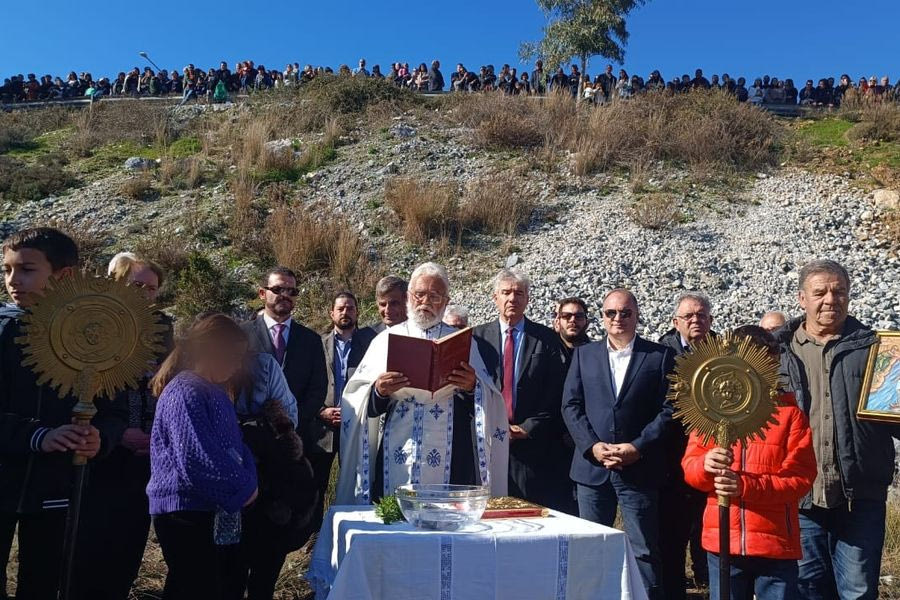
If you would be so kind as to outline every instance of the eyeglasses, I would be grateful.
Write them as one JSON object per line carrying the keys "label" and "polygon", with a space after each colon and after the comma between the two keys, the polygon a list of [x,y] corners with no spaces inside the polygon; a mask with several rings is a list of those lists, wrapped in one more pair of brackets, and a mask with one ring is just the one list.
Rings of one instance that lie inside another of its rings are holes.
{"label": "eyeglasses", "polygon": [[705,313],[701,312],[695,313],[689,313],[682,315],[677,315],[676,317],[682,320],[686,321],[690,321],[695,318],[699,321],[706,321],[709,319],[709,315]]}
{"label": "eyeglasses", "polygon": [[582,312],[571,313],[567,312],[561,312],[558,316],[559,319],[564,321],[577,320],[585,320],[587,316],[586,313]]}
{"label": "eyeglasses", "polygon": [[292,297],[298,296],[299,290],[295,287],[289,287],[273,286],[271,287],[264,287],[263,289],[267,290],[278,296],[285,295]]}
{"label": "eyeglasses", "polygon": [[626,309],[618,310],[612,309],[608,309],[603,311],[604,316],[608,319],[613,320],[618,315],[621,320],[626,320],[632,317],[633,313],[632,309]]}
{"label": "eyeglasses", "polygon": [[411,292],[412,296],[416,301],[421,303],[426,301],[430,304],[438,304],[444,300],[445,296],[435,292],[419,291],[417,292]]}

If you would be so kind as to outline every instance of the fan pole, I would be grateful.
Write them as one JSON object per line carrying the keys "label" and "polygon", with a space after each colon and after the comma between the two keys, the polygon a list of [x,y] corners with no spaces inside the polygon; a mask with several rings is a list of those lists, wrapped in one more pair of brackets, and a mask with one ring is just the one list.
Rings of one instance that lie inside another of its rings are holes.
{"label": "fan pole", "polygon": [[[60,600],[69,600],[73,597],[72,582],[78,538],[79,521],[88,465],[87,457],[76,455],[73,457],[74,473],[74,482],[67,513],[63,551],[63,561],[61,573],[60,592]],[[91,422],[97,411],[94,401],[97,390],[96,371],[89,367],[78,374],[75,389],[79,401],[72,410],[73,414],[72,422],[77,425],[86,427],[90,426]]]}

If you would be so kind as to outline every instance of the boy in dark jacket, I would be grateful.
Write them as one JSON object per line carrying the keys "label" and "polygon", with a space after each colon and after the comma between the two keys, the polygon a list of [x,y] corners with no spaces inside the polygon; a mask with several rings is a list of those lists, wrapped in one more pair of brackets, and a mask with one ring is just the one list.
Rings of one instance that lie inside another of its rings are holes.
{"label": "boy in dark jacket", "polygon": [[71,395],[61,400],[49,385],[38,385],[36,373],[21,366],[23,355],[21,346],[15,339],[23,334],[19,317],[41,298],[50,280],[70,276],[78,262],[78,248],[68,236],[52,228],[34,228],[13,233],[2,245],[4,281],[13,303],[0,307],[0,563],[0,598],[6,598],[5,569],[15,529],[18,524],[18,581],[16,597],[21,600],[57,598],[65,522],[72,477],[72,453],[89,459],[116,444],[126,424],[124,411],[117,411],[109,402],[97,401],[98,413],[88,427],[71,424],[71,410],[77,401]]}

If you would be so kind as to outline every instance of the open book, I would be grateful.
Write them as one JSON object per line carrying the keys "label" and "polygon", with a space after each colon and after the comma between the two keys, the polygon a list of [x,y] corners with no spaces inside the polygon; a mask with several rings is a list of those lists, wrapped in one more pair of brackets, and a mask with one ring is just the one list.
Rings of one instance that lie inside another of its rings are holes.
{"label": "open book", "polygon": [[472,328],[466,328],[438,340],[431,340],[393,334],[389,334],[388,345],[387,370],[404,374],[410,382],[409,387],[428,391],[433,393],[448,385],[448,378],[452,371],[459,368],[461,362],[469,362],[472,338]]}

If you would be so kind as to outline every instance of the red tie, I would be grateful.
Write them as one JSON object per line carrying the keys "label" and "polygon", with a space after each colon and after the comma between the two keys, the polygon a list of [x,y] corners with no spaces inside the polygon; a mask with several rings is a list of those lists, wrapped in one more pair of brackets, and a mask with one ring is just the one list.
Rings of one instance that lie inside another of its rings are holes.
{"label": "red tie", "polygon": [[507,334],[505,342],[503,358],[503,381],[502,394],[505,404],[509,423],[513,421],[514,417],[513,392],[515,384],[515,352],[514,331],[512,327],[507,328]]}

